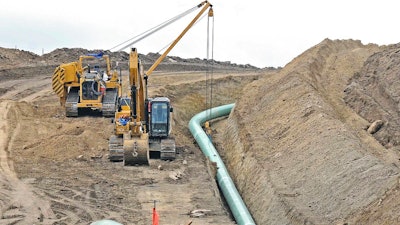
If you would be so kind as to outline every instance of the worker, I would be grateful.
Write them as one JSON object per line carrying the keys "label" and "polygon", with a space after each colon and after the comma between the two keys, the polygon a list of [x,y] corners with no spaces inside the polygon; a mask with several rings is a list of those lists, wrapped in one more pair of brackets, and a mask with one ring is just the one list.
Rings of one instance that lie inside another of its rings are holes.
{"label": "worker", "polygon": [[125,115],[123,115],[119,118],[118,122],[122,125],[125,126],[129,121],[129,119],[130,121],[129,116]]}

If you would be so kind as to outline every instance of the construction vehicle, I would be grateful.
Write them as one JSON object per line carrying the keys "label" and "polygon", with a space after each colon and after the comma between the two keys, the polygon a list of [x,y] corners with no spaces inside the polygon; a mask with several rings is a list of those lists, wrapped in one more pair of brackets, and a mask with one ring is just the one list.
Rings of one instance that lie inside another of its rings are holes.
{"label": "construction vehicle", "polygon": [[149,165],[149,158],[158,158],[168,160],[174,160],[176,156],[175,140],[170,136],[171,128],[171,112],[173,112],[170,101],[167,97],[163,97],[149,98],[147,92],[147,82],[149,77],[156,68],[177,43],[201,16],[207,8],[210,8],[208,15],[213,17],[212,5],[206,1],[197,6],[203,8],[168,48],[156,61],[145,74],[136,49],[132,47],[129,58],[129,75],[130,97],[120,98],[114,120],[115,126],[115,134],[110,137],[109,142],[109,159],[112,161],[124,161],[124,165]]}
{"label": "construction vehicle", "polygon": [[101,53],[96,54],[91,54],[80,56],[78,61],[62,64],[55,69],[52,78],[52,87],[54,91],[60,98],[60,103],[65,109],[67,117],[77,117],[79,113],[80,109],[87,109],[96,110],[102,113],[103,116],[108,117],[113,117],[115,114],[118,99],[121,95],[121,81],[120,81],[117,70],[111,70],[111,65],[109,56]]}
{"label": "construction vehicle", "polygon": [[170,136],[171,130],[171,113],[173,109],[168,98],[164,97],[147,98],[147,76],[144,76],[142,66],[136,49],[132,49],[130,54],[129,73],[130,97],[121,97],[118,102],[118,108],[115,114],[114,122],[115,126],[115,134],[110,137],[109,144],[109,157],[110,161],[124,161],[124,165],[149,165],[149,158],[157,158],[165,160],[174,160],[176,156],[175,140]]}

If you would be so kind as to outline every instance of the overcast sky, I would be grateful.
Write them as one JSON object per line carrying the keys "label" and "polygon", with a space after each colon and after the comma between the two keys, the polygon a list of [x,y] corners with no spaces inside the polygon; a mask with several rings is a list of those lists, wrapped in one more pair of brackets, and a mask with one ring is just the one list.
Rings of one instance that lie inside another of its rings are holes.
{"label": "overcast sky", "polygon": [[[374,43],[381,45],[400,43],[400,23],[399,2],[394,0],[366,1],[344,0],[271,0],[215,0],[210,2],[214,5],[214,59],[242,64],[250,64],[260,67],[275,66],[283,66],[301,53],[325,39],[350,39],[361,40],[363,44]],[[15,48],[31,51],[37,54],[47,53],[57,48],[68,47],[68,48],[79,47],[89,49],[109,49],[199,4],[201,0],[146,0],[138,1],[70,0],[66,1],[44,0],[3,0],[0,5],[0,47]],[[186,58],[207,58],[207,18],[204,18],[192,28],[170,54]],[[134,45],[140,53],[157,52],[177,37],[199,10]]]}

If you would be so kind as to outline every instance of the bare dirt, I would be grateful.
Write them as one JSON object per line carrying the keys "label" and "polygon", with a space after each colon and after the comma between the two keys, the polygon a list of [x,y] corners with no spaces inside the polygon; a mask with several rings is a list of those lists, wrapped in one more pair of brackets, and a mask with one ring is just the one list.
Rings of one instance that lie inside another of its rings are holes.
{"label": "bare dirt", "polygon": [[[363,45],[360,41],[326,39],[297,57],[280,70],[270,68],[262,70],[253,67],[218,62],[213,77],[213,106],[236,102],[236,106],[226,120],[217,120],[212,123],[213,139],[256,223],[260,224],[400,224],[399,151],[399,97],[400,88],[397,77],[400,70],[400,46]],[[149,167],[125,167],[120,163],[112,163],[107,160],[107,143],[112,131],[110,119],[98,117],[67,118],[50,86],[52,66],[65,60],[76,60],[68,55],[68,49],[61,49],[42,57],[23,52],[25,60],[19,61],[14,57],[16,50],[0,49],[0,157],[0,192],[1,224],[87,224],[98,219],[112,219],[125,224],[150,224],[153,201],[158,200],[157,207],[160,217],[160,224],[185,224],[192,220],[194,224],[235,224],[215,183],[212,170],[191,137],[187,125],[190,118],[211,104],[205,97],[210,94],[210,83],[205,82],[204,64],[204,60],[170,57],[159,72],[152,75],[149,83],[151,95],[164,95],[170,98],[174,106],[174,131],[179,153],[175,161],[151,160]],[[197,218],[190,217],[189,212],[195,209],[208,209],[209,213]],[[376,121],[382,121],[382,126],[371,132],[370,125]],[[143,56],[150,62],[154,54]],[[75,50],[70,54],[75,56],[83,50]],[[122,62],[126,55],[115,55]]]}
{"label": "bare dirt", "polygon": [[[379,142],[380,131],[375,135],[368,134],[367,129],[372,122],[379,119],[393,123],[392,130],[388,132],[385,124],[383,131],[394,147],[396,144],[398,131],[392,132],[397,126],[399,107],[395,100],[400,89],[397,79],[386,80],[381,68],[396,78],[399,66],[395,63],[397,58],[393,52],[398,52],[398,46],[393,46],[388,53],[387,46],[365,45],[358,41],[348,40],[339,40],[333,41],[327,39],[303,53],[277,73],[261,79],[246,86],[232,113],[220,132],[221,140],[220,147],[239,190],[258,224],[399,224],[399,153],[397,149],[384,147],[385,142]],[[361,88],[369,96],[349,93],[349,85]],[[392,90],[394,98],[385,98],[387,92],[381,90]],[[382,81],[365,84],[365,80]],[[370,101],[371,96],[375,96],[376,102]],[[388,113],[379,115],[376,111]],[[388,111],[385,105],[394,111]],[[384,117],[389,114],[394,117]]]}
{"label": "bare dirt", "polygon": [[[174,106],[174,123],[173,134],[177,142],[178,154],[177,159],[173,161],[150,160],[150,167],[124,167],[122,163],[113,163],[108,160],[108,139],[114,130],[110,119],[97,116],[84,116],[77,118],[67,118],[64,111],[51,87],[51,75],[55,67],[49,66],[61,60],[48,61],[44,58],[11,49],[0,49],[3,57],[0,91],[0,186],[0,224],[84,224],[103,219],[111,219],[124,224],[151,224],[153,203],[157,200],[157,210],[160,216],[160,224],[186,224],[191,221],[195,224],[235,224],[219,193],[216,183],[204,157],[194,143],[189,133],[187,123],[192,116],[205,108],[206,72],[181,71],[183,67],[188,68],[188,64],[178,67],[179,72],[156,72],[148,79],[151,95],[164,94],[171,98]],[[219,81],[215,89],[233,94],[215,98],[215,104],[229,103],[235,101],[241,88],[261,75],[258,68],[240,72],[232,69],[213,73],[213,78]],[[69,57],[71,62],[75,60],[76,50],[64,49],[62,61]],[[194,216],[189,212],[198,209],[205,209],[207,214]],[[28,64],[26,59],[34,57]],[[128,80],[124,72],[123,80]],[[71,56],[65,51],[71,51]]]}

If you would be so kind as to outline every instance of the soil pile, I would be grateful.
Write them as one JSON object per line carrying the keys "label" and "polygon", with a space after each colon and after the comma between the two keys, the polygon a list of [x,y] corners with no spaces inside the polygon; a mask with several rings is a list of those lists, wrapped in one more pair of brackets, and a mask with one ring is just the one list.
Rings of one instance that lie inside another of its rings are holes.
{"label": "soil pile", "polygon": [[[334,41],[326,39],[296,58],[279,72],[249,84],[243,89],[243,96],[237,102],[220,137],[223,141],[223,154],[227,161],[228,166],[243,197],[258,224],[339,224],[348,222],[366,224],[379,224],[390,221],[396,223],[399,211],[393,215],[386,213],[392,206],[378,208],[384,199],[391,203],[399,201],[397,196],[388,194],[388,189],[396,192],[399,178],[398,157],[397,152],[387,151],[364,129],[369,123],[359,116],[344,103],[344,91],[350,78],[364,67],[368,69],[368,56],[385,49],[375,45],[364,45],[359,41],[348,40]],[[371,211],[376,213],[374,218],[367,217]]]}
{"label": "soil pile", "polygon": [[33,65],[41,57],[33,53],[27,51],[15,49],[9,49],[0,47],[0,69],[3,69],[11,67],[15,67]]}
{"label": "soil pile", "polygon": [[[57,66],[61,64],[78,61],[81,55],[104,53],[110,56],[111,64],[112,69],[117,69],[117,61],[119,66],[123,71],[128,69],[129,54],[123,51],[117,52],[112,52],[108,50],[89,50],[81,48],[59,48],[49,53],[39,56],[33,53],[27,51],[14,49],[0,48],[0,80],[19,79],[23,77],[34,77],[38,75],[52,74]],[[230,61],[224,62],[196,58],[186,59],[175,56],[167,56],[156,69],[155,72],[172,72],[195,71],[206,71],[227,72],[238,71],[242,72],[251,71],[260,71],[261,69],[248,64],[244,65],[232,63]],[[161,55],[157,53],[149,53],[146,55],[138,53],[146,72],[158,58]],[[271,67],[267,67],[264,71],[275,71],[278,69]]]}
{"label": "soil pile", "polygon": [[387,148],[393,148],[398,151],[400,148],[400,63],[400,44],[390,46],[385,50],[372,55],[365,63],[361,71],[354,75],[345,91],[345,99],[346,103],[371,124],[376,121],[382,121],[380,129],[372,131],[370,131],[379,142]]}
{"label": "soil pile", "polygon": [[[205,71],[209,65],[213,65],[213,68],[219,70],[233,70],[237,69],[246,70],[257,70],[258,68],[249,64],[244,65],[228,62],[230,61],[224,62],[207,60],[198,58],[186,59],[176,56],[167,56],[160,64],[157,70],[162,71]],[[127,68],[129,59],[129,54],[122,51],[116,52],[112,52],[108,50],[103,50],[99,49],[95,50],[90,50],[79,48],[59,48],[40,57],[43,60],[48,64],[54,65],[76,61],[80,58],[78,56],[96,53],[100,53],[111,56],[110,57],[114,67],[117,61],[121,67],[125,69]],[[150,67],[162,54],[157,53],[139,54],[139,57],[144,65],[145,69]],[[268,69],[274,69],[273,67]]]}

